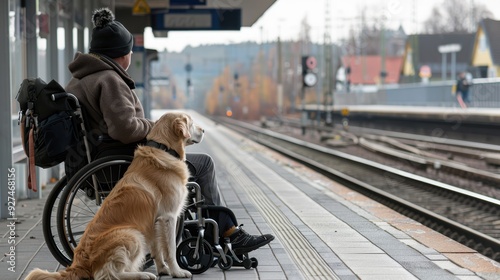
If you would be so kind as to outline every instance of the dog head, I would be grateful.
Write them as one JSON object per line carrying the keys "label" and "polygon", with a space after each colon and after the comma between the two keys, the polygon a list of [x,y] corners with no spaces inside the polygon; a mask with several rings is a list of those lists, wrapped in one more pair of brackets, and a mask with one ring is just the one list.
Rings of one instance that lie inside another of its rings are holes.
{"label": "dog head", "polygon": [[147,140],[153,140],[175,150],[180,154],[182,153],[177,149],[184,149],[185,146],[201,142],[204,135],[204,129],[194,123],[190,115],[182,112],[169,112],[166,113],[158,119],[147,137]]}

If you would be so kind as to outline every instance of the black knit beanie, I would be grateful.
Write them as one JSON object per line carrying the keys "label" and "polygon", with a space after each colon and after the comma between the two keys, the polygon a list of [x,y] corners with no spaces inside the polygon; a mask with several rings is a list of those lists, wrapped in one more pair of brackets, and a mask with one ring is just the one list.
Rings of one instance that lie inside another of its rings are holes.
{"label": "black knit beanie", "polygon": [[96,53],[105,55],[111,58],[117,58],[128,54],[132,50],[133,44],[133,36],[120,22],[116,21],[113,13],[107,8],[102,8],[95,11],[92,17],[92,20],[94,24],[94,28],[92,34],[89,51],[92,53]]}

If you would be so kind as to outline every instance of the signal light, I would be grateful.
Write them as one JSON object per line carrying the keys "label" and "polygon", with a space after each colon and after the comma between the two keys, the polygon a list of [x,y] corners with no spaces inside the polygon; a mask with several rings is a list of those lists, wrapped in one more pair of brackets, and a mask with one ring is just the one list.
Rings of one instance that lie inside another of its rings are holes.
{"label": "signal light", "polygon": [[313,56],[302,56],[302,66],[303,82],[303,86],[306,87],[312,87],[316,85],[317,81],[316,69],[317,65],[317,61],[315,57]]}

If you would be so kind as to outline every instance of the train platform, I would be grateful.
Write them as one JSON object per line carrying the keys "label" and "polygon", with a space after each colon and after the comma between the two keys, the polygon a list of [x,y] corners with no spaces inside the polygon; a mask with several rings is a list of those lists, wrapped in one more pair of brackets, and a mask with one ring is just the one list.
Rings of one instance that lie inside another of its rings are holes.
{"label": "train platform", "polygon": [[[468,145],[472,142],[500,146],[500,142],[497,137],[500,126],[500,111],[496,108],[488,108],[470,107],[466,108],[454,107],[441,107],[386,105],[344,105],[326,106],[309,104],[303,108],[308,114],[309,122],[304,123],[315,128],[327,130],[332,128],[319,125],[313,126],[321,119],[325,121],[329,119],[327,112],[331,113],[330,120],[334,125],[345,128],[357,133],[380,133],[372,130],[379,130],[386,134],[391,132],[392,136],[406,138],[402,135],[398,135],[398,133],[433,136],[436,141],[463,140],[469,143],[456,143],[460,145]],[[294,119],[298,119],[297,114]]]}
{"label": "train platform", "polygon": [[[235,266],[225,272],[216,266],[201,274],[191,277],[195,279],[382,279],[500,279],[500,264],[436,232],[309,169],[247,139],[191,111],[194,120],[204,127],[206,133],[204,141],[200,144],[188,147],[188,152],[205,152],[212,156],[216,164],[219,183],[224,201],[234,212],[240,224],[251,234],[272,233],[276,238],[270,244],[248,254],[258,259],[258,266],[254,270]],[[0,220],[0,263],[1,279],[23,279],[31,269],[37,267],[53,271],[63,269],[51,255],[43,239],[42,226],[42,211],[50,186],[43,190],[42,199],[18,201],[15,209],[17,220],[13,229],[12,221]],[[154,267],[147,270],[154,273]]]}
{"label": "train platform", "polygon": [[306,111],[313,112],[322,111],[331,111],[340,115],[347,116],[385,117],[394,117],[402,119],[433,120],[445,120],[454,121],[458,120],[467,122],[484,123],[496,123],[500,122],[500,111],[496,108],[466,107],[468,108],[454,107],[419,106],[385,105],[341,105],[329,106],[310,104],[304,107]]}

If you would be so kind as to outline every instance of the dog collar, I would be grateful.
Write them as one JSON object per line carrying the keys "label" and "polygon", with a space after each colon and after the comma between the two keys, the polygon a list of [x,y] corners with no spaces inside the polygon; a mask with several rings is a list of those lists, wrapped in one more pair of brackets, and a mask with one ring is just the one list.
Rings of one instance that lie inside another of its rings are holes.
{"label": "dog collar", "polygon": [[146,142],[146,146],[148,146],[160,149],[165,151],[175,157],[179,159],[180,159],[180,155],[174,150],[169,148],[165,145],[157,142],[153,140],[149,140]]}

